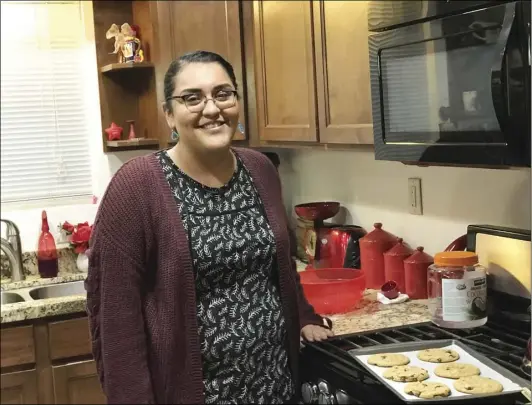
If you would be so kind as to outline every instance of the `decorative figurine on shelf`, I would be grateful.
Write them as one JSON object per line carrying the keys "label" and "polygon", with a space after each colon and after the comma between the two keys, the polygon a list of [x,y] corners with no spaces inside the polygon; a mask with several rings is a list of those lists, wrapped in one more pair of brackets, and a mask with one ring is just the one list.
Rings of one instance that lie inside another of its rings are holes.
{"label": "decorative figurine on shelf", "polygon": [[144,61],[144,56],[140,41],[137,37],[137,32],[127,23],[123,23],[119,30],[117,24],[112,24],[106,34],[106,39],[115,39],[113,54],[118,54],[118,63],[131,63]]}
{"label": "decorative figurine on shelf", "polygon": [[109,141],[118,140],[120,141],[123,129],[124,128],[117,126],[113,121],[110,126],[104,131],[107,133]]}
{"label": "decorative figurine on shelf", "polygon": [[126,122],[130,124],[129,135],[128,134],[128,139],[132,140],[137,139],[134,126],[135,121],[133,120],[127,120]]}

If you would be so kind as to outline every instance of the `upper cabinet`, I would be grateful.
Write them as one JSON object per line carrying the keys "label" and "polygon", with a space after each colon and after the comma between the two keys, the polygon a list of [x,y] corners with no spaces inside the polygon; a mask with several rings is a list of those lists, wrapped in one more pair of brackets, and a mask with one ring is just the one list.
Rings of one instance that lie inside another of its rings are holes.
{"label": "upper cabinet", "polygon": [[[160,106],[164,101],[163,81],[166,70],[173,59],[187,52],[206,49],[220,54],[233,65],[241,96],[241,122],[246,130],[245,134],[237,133],[236,140],[248,140],[250,146],[271,146],[335,144],[373,144],[368,54],[367,1],[228,1],[164,1],[150,2],[156,10],[156,20],[153,24],[153,35],[156,39],[155,68],[157,87],[157,100]],[[159,128],[164,128],[166,139],[171,142],[163,111],[159,108]]]}
{"label": "upper cabinet", "polygon": [[260,141],[309,142],[352,144],[373,144],[367,36],[367,1],[253,1],[256,115]]}
{"label": "upper cabinet", "polygon": [[[199,50],[211,51],[219,54],[228,60],[233,66],[239,90],[241,107],[241,123],[246,129],[245,110],[246,102],[243,63],[243,56],[241,28],[241,13],[239,1],[157,1],[158,34],[160,51],[165,56],[161,59],[157,74],[160,89],[159,102],[164,102],[163,87],[163,81],[165,72],[172,60],[188,52]],[[238,132],[235,139],[245,139],[245,134]],[[167,125],[164,121],[164,115],[161,110],[160,115],[161,125]]]}
{"label": "upper cabinet", "polygon": [[367,23],[367,1],[315,1],[313,5],[314,19],[318,106],[319,118],[319,138],[321,143],[367,144],[373,143],[373,131],[371,105]]}
{"label": "upper cabinet", "polygon": [[312,3],[308,1],[254,1],[254,30],[255,78],[257,106],[257,116],[260,140],[269,141],[317,141],[316,92],[315,55],[313,50],[314,30],[312,23]]}

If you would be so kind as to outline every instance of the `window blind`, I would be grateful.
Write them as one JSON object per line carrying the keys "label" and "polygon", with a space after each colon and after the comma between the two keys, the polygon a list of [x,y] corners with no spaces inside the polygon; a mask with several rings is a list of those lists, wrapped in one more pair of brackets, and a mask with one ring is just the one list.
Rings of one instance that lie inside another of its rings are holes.
{"label": "window blind", "polygon": [[80,1],[36,1],[22,2],[1,1],[1,10],[1,199],[2,203],[26,200],[35,200],[90,195],[92,190],[89,145],[89,131],[83,75],[84,49],[84,29]]}

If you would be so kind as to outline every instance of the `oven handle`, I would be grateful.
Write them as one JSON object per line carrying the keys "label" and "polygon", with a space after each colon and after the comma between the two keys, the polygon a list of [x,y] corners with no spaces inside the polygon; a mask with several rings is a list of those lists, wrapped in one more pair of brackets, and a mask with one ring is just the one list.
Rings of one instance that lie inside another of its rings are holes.
{"label": "oven handle", "polygon": [[[508,62],[509,58],[508,51],[508,41],[510,37],[510,32],[516,19],[516,7],[515,2],[506,4],[506,9],[497,44],[497,54],[501,57],[495,61],[491,69],[492,102],[501,131],[505,132],[507,122],[510,118],[511,111],[510,104],[510,80],[508,68]],[[494,94],[499,94],[502,99],[500,103],[495,98]],[[495,80],[494,75],[499,75],[500,81]],[[503,108],[498,108],[499,105]]]}

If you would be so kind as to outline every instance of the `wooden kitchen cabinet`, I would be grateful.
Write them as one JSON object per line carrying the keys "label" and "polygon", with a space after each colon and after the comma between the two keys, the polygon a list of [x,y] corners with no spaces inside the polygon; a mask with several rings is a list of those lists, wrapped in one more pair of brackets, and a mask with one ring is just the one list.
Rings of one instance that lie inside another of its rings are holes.
{"label": "wooden kitchen cabinet", "polygon": [[1,404],[28,404],[33,403],[54,404],[106,404],[106,399],[101,387],[96,370],[96,364],[92,357],[88,320],[85,314],[75,314],[12,324],[1,324],[1,346],[2,350],[1,363]]}
{"label": "wooden kitchen cabinet", "polygon": [[94,360],[89,360],[80,362],[67,364],[53,367],[53,374],[55,397],[55,404],[107,404],[106,398],[101,388],[99,378],[96,371],[96,364]]}
{"label": "wooden kitchen cabinet", "polygon": [[253,7],[255,71],[256,111],[260,141],[288,141],[317,142],[316,77],[314,69],[315,55],[313,50],[314,30],[312,23],[312,1],[253,1]]}
{"label": "wooden kitchen cabinet", "polygon": [[266,1],[258,0],[253,2],[253,20],[256,115],[260,142],[265,141],[300,142],[332,144],[373,144],[367,34],[367,1]]}
{"label": "wooden kitchen cabinet", "polygon": [[369,144],[373,144],[373,133],[369,65],[367,14],[368,1],[313,1],[315,41],[319,132],[320,143]]}
{"label": "wooden kitchen cabinet", "polygon": [[0,400],[1,404],[34,404],[38,403],[37,386],[37,372],[33,368],[32,370],[16,372],[6,373],[1,374],[0,381],[1,381]]}
{"label": "wooden kitchen cabinet", "polygon": [[[162,78],[172,60],[185,53],[197,50],[211,51],[219,54],[229,61],[234,69],[241,98],[241,122],[246,129],[246,95],[244,78],[243,55],[241,25],[241,6],[238,0],[225,1],[157,1],[158,33],[160,52],[166,56],[161,59],[161,68],[156,74]],[[234,139],[241,140],[245,139],[245,134],[237,131]],[[160,102],[165,101],[161,86]],[[164,115],[161,110],[160,121],[164,122]],[[163,85],[161,78],[159,85]]]}

